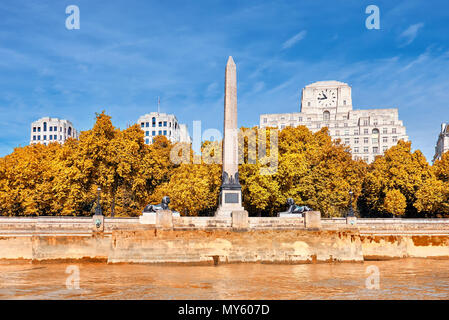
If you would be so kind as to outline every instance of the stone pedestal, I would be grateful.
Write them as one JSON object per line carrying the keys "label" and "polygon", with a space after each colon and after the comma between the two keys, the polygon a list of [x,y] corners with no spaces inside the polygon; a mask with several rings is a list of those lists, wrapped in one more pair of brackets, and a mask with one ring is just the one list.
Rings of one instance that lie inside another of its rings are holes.
{"label": "stone pedestal", "polygon": [[357,222],[357,218],[355,217],[346,217],[346,224],[350,226],[356,226]]}
{"label": "stone pedestal", "polygon": [[231,215],[232,217],[232,228],[237,231],[245,231],[249,228],[248,213],[248,212],[244,210],[242,211],[233,211]]}
{"label": "stone pedestal", "polygon": [[154,212],[145,212],[140,216],[139,217],[139,223],[142,224],[156,224],[156,213]]}
{"label": "stone pedestal", "polygon": [[320,229],[321,227],[321,213],[318,211],[308,211],[306,212],[305,213],[305,218],[304,222],[305,224],[305,228],[310,229]]}
{"label": "stone pedestal", "polygon": [[156,228],[167,229],[173,229],[173,214],[171,210],[159,210],[156,214]]}
{"label": "stone pedestal", "polygon": [[297,218],[302,218],[303,216],[303,214],[301,213],[291,213],[285,212],[281,212],[277,214],[278,217],[282,217]]}
{"label": "stone pedestal", "polygon": [[93,232],[104,232],[104,216],[102,215],[93,215],[92,224]]}
{"label": "stone pedestal", "polygon": [[237,211],[244,211],[242,204],[242,198],[241,189],[236,189],[232,190],[222,189],[220,193],[219,202],[219,207],[216,212],[215,216],[227,217],[231,217],[232,212]]}

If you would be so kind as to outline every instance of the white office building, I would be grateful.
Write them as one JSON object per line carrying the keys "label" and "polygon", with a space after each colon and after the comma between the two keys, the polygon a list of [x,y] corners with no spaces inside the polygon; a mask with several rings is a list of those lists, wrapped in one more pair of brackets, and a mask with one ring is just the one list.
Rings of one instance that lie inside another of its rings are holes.
{"label": "white office building", "polygon": [[56,118],[44,117],[32,123],[31,125],[30,144],[35,144],[40,143],[46,145],[53,142],[63,143],[69,138],[78,138],[78,133],[70,121]]}
{"label": "white office building", "polygon": [[435,153],[433,161],[437,160],[441,160],[442,155],[446,152],[449,151],[449,124],[443,123],[442,123],[441,127],[441,131],[439,135],[437,143],[435,149]]}
{"label": "white office building", "polygon": [[348,84],[336,81],[321,81],[306,86],[302,91],[300,112],[283,114],[260,114],[260,127],[275,127],[282,129],[288,126],[295,126],[303,125],[307,127],[314,133],[324,127],[328,127],[330,136],[334,139],[340,139],[343,144],[349,145],[354,159],[362,159],[369,163],[373,161],[376,156],[381,154],[401,140],[407,141],[406,128],[399,119],[397,109],[375,109],[353,110],[351,88]]}
{"label": "white office building", "polygon": [[191,141],[190,137],[188,132],[187,125],[179,123],[175,115],[171,114],[162,113],[156,112],[151,112],[140,117],[137,122],[141,128],[144,132],[146,144],[151,144],[154,137],[162,135],[164,136],[173,143],[180,142],[186,142],[190,143]]}

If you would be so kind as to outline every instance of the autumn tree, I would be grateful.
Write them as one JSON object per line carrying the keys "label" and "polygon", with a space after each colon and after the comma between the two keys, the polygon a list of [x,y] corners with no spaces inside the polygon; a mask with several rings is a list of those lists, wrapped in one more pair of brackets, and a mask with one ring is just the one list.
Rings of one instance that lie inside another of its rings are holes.
{"label": "autumn tree", "polygon": [[[375,161],[370,165],[363,186],[363,195],[361,199],[361,205],[364,209],[362,213],[366,216],[392,215],[392,207],[386,204],[386,196],[389,191],[396,190],[400,192],[405,198],[406,207],[405,214],[409,216],[415,216],[420,213],[415,204],[417,200],[417,195],[420,189],[434,177],[433,172],[422,153],[418,150],[411,152],[411,142],[399,141],[397,145],[387,150],[383,156],[376,157]],[[399,194],[395,191],[391,196]]]}

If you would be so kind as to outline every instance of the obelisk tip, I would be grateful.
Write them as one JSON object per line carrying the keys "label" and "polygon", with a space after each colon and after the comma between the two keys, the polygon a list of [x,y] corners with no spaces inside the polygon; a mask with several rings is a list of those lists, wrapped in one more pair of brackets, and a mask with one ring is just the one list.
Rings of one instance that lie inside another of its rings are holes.
{"label": "obelisk tip", "polygon": [[232,57],[233,56],[229,56],[228,60],[227,65],[235,65],[235,63]]}

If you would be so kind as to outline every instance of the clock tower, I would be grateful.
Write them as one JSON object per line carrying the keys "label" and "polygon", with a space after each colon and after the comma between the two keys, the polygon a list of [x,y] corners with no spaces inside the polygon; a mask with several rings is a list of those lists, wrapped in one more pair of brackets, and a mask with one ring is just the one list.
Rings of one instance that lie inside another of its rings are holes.
{"label": "clock tower", "polygon": [[338,113],[348,112],[352,110],[352,106],[351,87],[345,83],[337,81],[321,81],[310,84],[302,90],[302,94],[300,112],[311,114],[321,115],[328,112],[330,116],[330,119],[335,119],[335,115]]}

